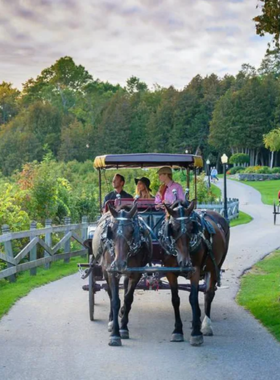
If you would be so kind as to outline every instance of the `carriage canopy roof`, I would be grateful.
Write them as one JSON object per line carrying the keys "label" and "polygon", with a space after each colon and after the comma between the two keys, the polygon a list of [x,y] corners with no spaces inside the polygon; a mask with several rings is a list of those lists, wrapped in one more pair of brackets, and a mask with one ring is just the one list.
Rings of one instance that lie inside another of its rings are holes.
{"label": "carriage canopy roof", "polygon": [[97,156],[94,161],[94,167],[98,169],[123,168],[133,167],[134,168],[144,168],[165,166],[186,168],[199,168],[203,166],[203,161],[201,156],[194,155],[190,154],[176,154],[154,153],[138,153],[136,154],[112,154],[100,156]]}

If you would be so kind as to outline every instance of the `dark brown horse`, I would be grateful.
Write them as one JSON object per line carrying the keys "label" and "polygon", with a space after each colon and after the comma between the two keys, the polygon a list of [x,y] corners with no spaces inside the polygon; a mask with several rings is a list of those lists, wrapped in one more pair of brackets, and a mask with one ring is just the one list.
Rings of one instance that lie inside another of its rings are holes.
{"label": "dark brown horse", "polygon": [[[92,246],[94,255],[100,257],[100,263],[102,267],[103,273],[108,285],[108,293],[110,300],[110,308],[108,329],[111,333],[109,343],[110,346],[122,346],[121,339],[129,339],[128,320],[128,315],[131,309],[135,289],[143,273],[127,273],[127,268],[132,267],[143,267],[150,261],[152,253],[152,245],[149,233],[143,229],[137,214],[137,204],[135,204],[130,211],[118,210],[109,205],[109,210],[100,220],[94,235]],[[120,309],[119,286],[120,279],[122,275],[126,275],[124,282],[124,302],[121,315],[121,326],[119,326],[118,316]]]}
{"label": "dark brown horse", "polygon": [[[192,309],[192,328],[190,344],[195,346],[203,344],[203,335],[213,335],[210,316],[211,309],[211,305],[215,295],[216,286],[220,284],[220,272],[227,253],[230,233],[229,226],[226,220],[219,214],[213,211],[209,211],[201,213],[200,211],[194,212],[194,200],[187,206],[182,202],[177,201],[174,205],[165,207],[169,215],[162,228],[160,240],[165,249],[164,262],[164,266],[173,267],[192,268],[194,270],[181,275],[190,280],[190,296],[189,298]],[[183,327],[180,315],[180,299],[178,293],[178,273],[169,272],[167,275],[170,285],[172,296],[172,302],[175,314],[175,328],[172,334],[171,341],[176,342],[183,341]],[[204,305],[205,315],[202,325],[201,322],[201,312],[198,299],[199,285],[199,281],[204,278],[205,282],[205,301]]]}

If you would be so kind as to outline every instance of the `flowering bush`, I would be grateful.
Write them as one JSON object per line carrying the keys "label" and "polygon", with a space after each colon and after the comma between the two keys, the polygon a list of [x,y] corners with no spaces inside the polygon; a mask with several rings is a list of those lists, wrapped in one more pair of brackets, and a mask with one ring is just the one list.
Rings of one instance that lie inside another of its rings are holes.
{"label": "flowering bush", "polygon": [[244,171],[244,173],[259,173],[259,170],[263,167],[261,166],[251,166],[247,167]]}

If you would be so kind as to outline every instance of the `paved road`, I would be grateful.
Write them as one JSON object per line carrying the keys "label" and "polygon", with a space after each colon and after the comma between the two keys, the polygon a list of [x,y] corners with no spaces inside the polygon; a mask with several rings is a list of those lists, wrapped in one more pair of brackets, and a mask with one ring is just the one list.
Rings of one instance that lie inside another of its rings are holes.
{"label": "paved road", "polygon": [[280,378],[280,344],[248,313],[235,303],[234,298],[238,290],[239,282],[238,278],[242,272],[275,248],[280,247],[279,225],[273,226],[272,207],[262,205],[259,193],[245,185],[229,181],[228,188],[228,197],[239,197],[241,209],[253,216],[254,220],[250,224],[236,227],[231,230],[231,243],[225,266],[226,271],[223,278],[222,288],[218,290],[213,306],[212,318],[215,336],[206,338],[202,347],[191,347],[188,342],[191,316],[187,292],[181,292],[182,317],[184,322],[185,343],[169,343],[174,321],[169,291],[149,292],[137,291],[130,319],[130,329],[131,339],[123,342],[123,347],[109,347],[107,327],[108,299],[104,291],[97,293],[96,322],[90,322],[88,317],[87,294],[81,290],[83,282],[77,274],[34,290],[26,297],[20,300],[0,322],[0,380],[62,380],[113,379],[184,380],[188,378],[193,380],[211,378],[218,380],[246,380],[266,379],[275,380]]}

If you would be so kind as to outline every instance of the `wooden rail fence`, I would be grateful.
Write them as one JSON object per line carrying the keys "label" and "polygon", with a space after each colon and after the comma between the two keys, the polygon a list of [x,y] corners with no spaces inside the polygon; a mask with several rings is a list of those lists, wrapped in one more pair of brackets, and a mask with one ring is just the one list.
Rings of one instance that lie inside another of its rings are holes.
{"label": "wooden rail fence", "polygon": [[[7,262],[7,268],[0,271],[0,279],[8,278],[10,282],[16,282],[16,273],[23,271],[30,270],[30,275],[36,275],[36,268],[44,265],[47,270],[52,262],[64,259],[65,262],[69,262],[70,258],[73,257],[87,254],[87,250],[83,246],[83,241],[87,239],[88,222],[87,217],[83,217],[81,223],[77,224],[71,224],[70,218],[65,218],[65,225],[55,226],[51,226],[51,220],[46,220],[44,228],[37,229],[36,222],[31,222],[30,231],[10,232],[8,225],[2,226],[2,235],[0,235],[0,247],[4,245],[4,252],[0,252],[0,260]],[[29,242],[18,252],[13,252],[12,241],[29,237]],[[56,238],[58,233],[63,233],[63,237],[52,247],[52,234],[55,234]],[[77,242],[81,245],[81,250],[71,251],[71,239]],[[42,258],[38,258],[37,251],[38,246],[42,247],[44,251]],[[57,253],[63,248],[63,253]]]}
{"label": "wooden rail fence", "polygon": [[[239,214],[239,199],[235,198],[228,198],[227,201],[227,207],[228,219],[231,220],[238,218]],[[199,209],[203,209],[212,210],[217,212],[224,216],[224,201],[223,203],[220,199],[219,201],[211,203],[199,204],[198,202],[197,207]]]}

